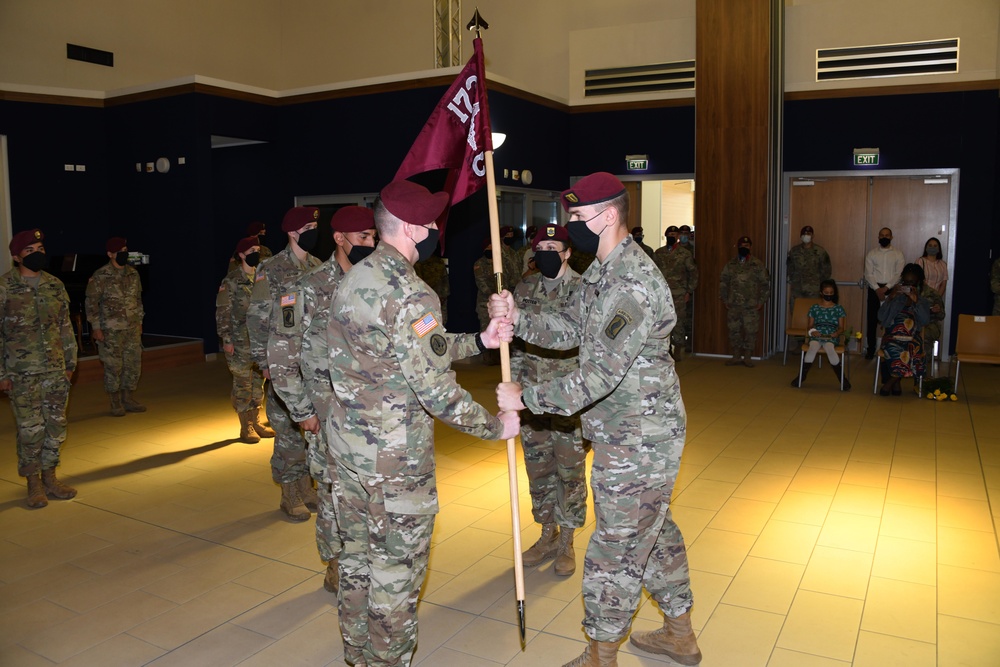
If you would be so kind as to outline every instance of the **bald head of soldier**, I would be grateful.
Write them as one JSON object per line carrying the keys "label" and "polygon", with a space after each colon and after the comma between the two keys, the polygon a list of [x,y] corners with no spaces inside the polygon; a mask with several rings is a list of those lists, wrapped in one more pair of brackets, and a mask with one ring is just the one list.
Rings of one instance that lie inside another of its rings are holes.
{"label": "bald head of soldier", "polygon": [[581,179],[569,189],[561,193],[562,205],[569,215],[568,228],[570,239],[575,247],[584,252],[595,254],[602,262],[610,253],[629,233],[628,227],[629,201],[628,193],[621,181],[608,172],[597,172]]}
{"label": "bald head of soldier", "polygon": [[384,187],[375,203],[374,212],[375,226],[381,242],[393,247],[412,264],[431,256],[439,241],[439,233],[436,222],[449,203],[449,194],[442,192],[432,193],[421,185],[405,180],[397,180]]}

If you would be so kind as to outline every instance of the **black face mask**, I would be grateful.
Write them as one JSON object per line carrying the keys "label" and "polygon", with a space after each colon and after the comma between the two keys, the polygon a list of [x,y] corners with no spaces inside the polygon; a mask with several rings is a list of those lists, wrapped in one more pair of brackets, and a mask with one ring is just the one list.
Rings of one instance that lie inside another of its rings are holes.
{"label": "black face mask", "polygon": [[129,253],[126,251],[118,251],[115,256],[115,263],[119,265],[124,267],[127,263]]}
{"label": "black face mask", "polygon": [[347,255],[348,261],[353,265],[357,264],[362,261],[374,252],[375,248],[374,247],[364,246],[352,245],[352,249]]}
{"label": "black face mask", "polygon": [[309,252],[314,248],[318,239],[318,229],[314,228],[299,233],[299,237],[297,243],[302,250]]}
{"label": "black face mask", "polygon": [[504,245],[511,246],[512,246],[514,242],[514,238],[512,237],[505,237],[503,240]]}
{"label": "black face mask", "polygon": [[38,272],[48,268],[48,258],[45,253],[37,251],[29,255],[28,255],[21,260],[22,265],[27,269],[33,272]]}
{"label": "black face mask", "polygon": [[750,249],[745,247],[740,247],[738,250],[738,255],[740,259],[746,259],[750,254]]}
{"label": "black face mask", "polygon": [[642,236],[637,236],[633,237],[636,243],[642,243],[644,237]]}
{"label": "black face mask", "polygon": [[591,231],[587,225],[587,221],[576,221],[567,223],[567,230],[571,241],[574,247],[587,254],[596,254],[599,247],[600,239],[600,235]]}
{"label": "black face mask", "polygon": [[677,242],[677,241],[676,237],[670,237],[668,236],[666,240],[667,246],[669,247],[673,247]]}
{"label": "black face mask", "polygon": [[428,229],[429,234],[427,238],[415,244],[418,255],[418,261],[422,261],[428,259],[433,253],[438,243],[440,234],[438,229]]}
{"label": "black face mask", "polygon": [[255,267],[259,264],[260,258],[260,253],[258,252],[247,253],[244,260],[248,267]]}
{"label": "black face mask", "polygon": [[829,295],[824,294],[820,296],[823,298],[822,299],[827,302],[834,302],[836,297],[833,295]]}
{"label": "black face mask", "polygon": [[891,241],[890,239],[886,238],[880,238],[879,240],[878,238],[879,245],[884,248],[888,247],[890,245]]}
{"label": "black face mask", "polygon": [[549,250],[540,250],[535,252],[534,258],[535,265],[544,277],[551,279],[556,278],[562,266],[562,260],[559,251]]}

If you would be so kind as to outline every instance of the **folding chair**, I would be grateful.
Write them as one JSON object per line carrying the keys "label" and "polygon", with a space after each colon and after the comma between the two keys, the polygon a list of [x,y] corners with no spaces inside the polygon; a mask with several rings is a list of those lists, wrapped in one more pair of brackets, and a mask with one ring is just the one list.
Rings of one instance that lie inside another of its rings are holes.
{"label": "folding chair", "polygon": [[954,358],[956,370],[954,389],[958,392],[960,366],[961,362],[977,363],[1000,364],[1000,316],[977,316],[966,314],[959,314],[957,340]]}
{"label": "folding chair", "polygon": [[806,337],[808,332],[808,312],[811,306],[819,303],[820,299],[816,298],[796,298],[791,320],[786,327],[785,333],[786,335],[784,348],[783,365],[787,365],[787,358],[789,342],[790,337]]}

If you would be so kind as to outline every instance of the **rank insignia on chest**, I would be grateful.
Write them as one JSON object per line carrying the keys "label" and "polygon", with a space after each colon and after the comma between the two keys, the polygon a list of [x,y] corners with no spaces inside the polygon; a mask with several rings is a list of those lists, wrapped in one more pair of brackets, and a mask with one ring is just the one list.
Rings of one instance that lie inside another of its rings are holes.
{"label": "rank insignia on chest", "polygon": [[439,325],[433,313],[427,313],[410,325],[418,337],[422,338]]}

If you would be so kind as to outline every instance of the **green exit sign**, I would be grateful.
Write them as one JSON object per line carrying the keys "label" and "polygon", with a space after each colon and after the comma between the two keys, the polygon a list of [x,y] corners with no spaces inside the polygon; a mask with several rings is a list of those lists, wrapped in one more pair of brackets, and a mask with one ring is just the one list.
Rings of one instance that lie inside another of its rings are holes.
{"label": "green exit sign", "polygon": [[628,171],[643,171],[648,170],[648,155],[626,155],[626,165]]}
{"label": "green exit sign", "polygon": [[857,166],[877,166],[879,163],[879,148],[864,148],[862,149],[854,149],[853,153],[854,165]]}

